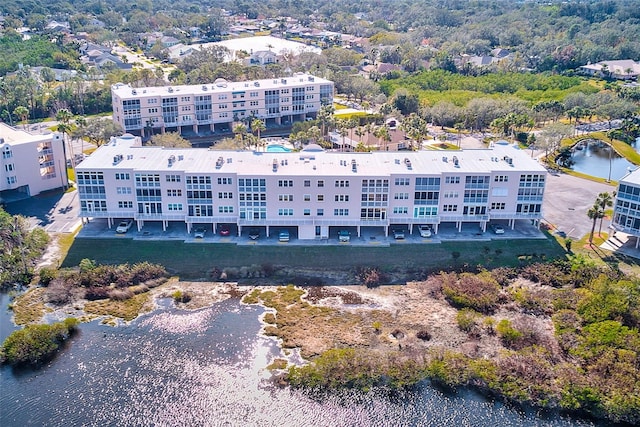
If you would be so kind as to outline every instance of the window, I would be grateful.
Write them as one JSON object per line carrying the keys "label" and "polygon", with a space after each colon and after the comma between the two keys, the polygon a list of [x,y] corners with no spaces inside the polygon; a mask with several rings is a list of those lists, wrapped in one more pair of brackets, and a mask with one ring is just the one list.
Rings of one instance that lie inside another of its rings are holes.
{"label": "window", "polygon": [[455,191],[451,191],[447,192],[443,192],[443,197],[446,198],[457,198],[459,195],[459,193]]}
{"label": "window", "polygon": [[310,187],[311,185],[311,181],[309,180],[304,180],[304,187]]}
{"label": "window", "polygon": [[231,192],[219,192],[218,194],[218,198],[221,199],[232,199],[233,197],[233,193]]}
{"label": "window", "polygon": [[406,186],[410,185],[410,179],[408,178],[395,178],[395,185],[398,186]]}
{"label": "window", "polygon": [[132,194],[132,190],[131,187],[116,187],[116,193],[119,194]]}
{"label": "window", "polygon": [[348,216],[349,214],[349,209],[334,209],[334,216]]}
{"label": "window", "polygon": [[311,198],[312,197],[308,194],[305,194],[303,197],[305,202],[309,202]]}
{"label": "window", "polygon": [[499,202],[501,203],[491,203],[491,205],[490,209],[493,210],[504,210],[505,208],[505,203],[503,202]]}
{"label": "window", "polygon": [[324,214],[324,209],[319,209],[321,208],[317,209],[317,216],[323,216]]}
{"label": "window", "polygon": [[348,202],[349,200],[349,195],[335,195],[335,201],[338,202]]}
{"label": "window", "polygon": [[125,209],[129,208],[129,209],[133,208],[133,202],[131,201],[118,201],[118,208],[121,209]]}
{"label": "window", "polygon": [[169,203],[168,206],[168,210],[171,211],[182,211],[183,209],[183,205],[178,203]]}
{"label": "window", "polygon": [[281,216],[293,216],[293,209],[287,208],[280,208],[278,211],[278,215]]}
{"label": "window", "polygon": [[303,215],[306,216],[310,216],[310,214],[311,210],[309,209],[304,209],[303,211]]}
{"label": "window", "polygon": [[399,200],[407,200],[409,197],[409,193],[395,193],[394,195],[394,199]]}
{"label": "window", "polygon": [[324,195],[320,194],[318,195],[317,196],[317,201],[321,202],[324,201]]}
{"label": "window", "polygon": [[172,197],[181,197],[182,195],[182,190],[180,189],[167,189],[167,196]]}
{"label": "window", "polygon": [[393,213],[396,214],[407,214],[408,212],[408,208],[406,207],[394,207],[393,209]]}
{"label": "window", "polygon": [[281,187],[293,187],[293,180],[279,180],[278,182],[278,186]]}
{"label": "window", "polygon": [[494,177],[494,182],[508,182],[508,176],[502,175],[498,175]]}
{"label": "window", "polygon": [[324,187],[324,180],[318,180],[317,183],[317,187]]}
{"label": "window", "polygon": [[11,176],[6,178],[7,179],[7,183],[11,185],[17,183],[17,178],[15,176]]}
{"label": "window", "polygon": [[278,200],[281,202],[292,202],[293,200],[293,195],[282,194],[278,196]]}
{"label": "window", "polygon": [[232,183],[232,178],[230,177],[218,177],[217,179],[217,183],[220,185],[231,185]]}
{"label": "window", "polygon": [[443,205],[443,211],[446,212],[457,212],[457,205]]}
{"label": "window", "polygon": [[181,182],[181,178],[180,175],[166,175],[166,182]]}
{"label": "window", "polygon": [[130,178],[130,174],[128,173],[116,173],[115,175],[115,179],[118,180],[129,180]]}
{"label": "window", "polygon": [[181,102],[190,102],[190,96],[184,96],[180,98]]}
{"label": "window", "polygon": [[233,206],[219,206],[218,208],[218,212],[221,213],[233,213],[234,211],[234,210]]}
{"label": "window", "polygon": [[335,187],[349,187],[349,181],[345,180],[336,180],[335,183]]}
{"label": "window", "polygon": [[458,176],[449,176],[445,177],[445,183],[448,184],[459,184],[460,182],[460,177]]}

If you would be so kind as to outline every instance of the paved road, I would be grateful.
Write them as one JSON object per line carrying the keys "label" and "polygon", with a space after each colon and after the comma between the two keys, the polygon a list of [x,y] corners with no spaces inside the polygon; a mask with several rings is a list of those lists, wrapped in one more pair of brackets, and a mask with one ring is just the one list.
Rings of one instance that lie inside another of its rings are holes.
{"label": "paved road", "polygon": [[[564,174],[553,175],[549,173],[545,190],[544,213],[544,220],[559,230],[563,231],[569,236],[575,239],[580,239],[590,232],[593,222],[587,217],[587,211],[592,205],[600,192],[614,192],[616,187],[609,185],[591,181]],[[609,221],[605,219],[603,223],[603,229],[609,226]]]}

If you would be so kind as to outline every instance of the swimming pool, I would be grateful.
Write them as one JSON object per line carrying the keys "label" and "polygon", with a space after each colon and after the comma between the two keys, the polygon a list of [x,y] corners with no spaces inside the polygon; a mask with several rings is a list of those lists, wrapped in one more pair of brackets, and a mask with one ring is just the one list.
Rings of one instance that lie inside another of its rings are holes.
{"label": "swimming pool", "polygon": [[288,152],[292,151],[292,150],[282,145],[278,144],[271,144],[266,147],[266,152]]}

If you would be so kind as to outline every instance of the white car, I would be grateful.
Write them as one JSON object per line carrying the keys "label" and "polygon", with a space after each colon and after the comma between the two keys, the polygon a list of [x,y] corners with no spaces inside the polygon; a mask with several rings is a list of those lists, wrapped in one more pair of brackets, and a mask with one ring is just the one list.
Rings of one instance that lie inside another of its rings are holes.
{"label": "white car", "polygon": [[127,231],[131,228],[133,224],[133,220],[129,219],[130,220],[125,220],[120,222],[116,229],[116,233],[122,234],[127,233]]}
{"label": "white car", "polygon": [[345,230],[342,230],[338,232],[339,243],[340,242],[349,242],[350,240],[350,234],[349,232]]}
{"label": "white car", "polygon": [[204,238],[206,231],[206,229],[202,227],[197,227],[199,228],[195,228],[194,233],[194,238]]}
{"label": "white car", "polygon": [[431,228],[429,225],[420,225],[419,228],[420,236],[424,238],[426,238],[431,237],[432,233]]}
{"label": "white car", "polygon": [[491,224],[491,228],[495,234],[503,234],[505,233],[504,229],[501,225],[495,224]]}
{"label": "white car", "polygon": [[405,239],[405,235],[404,230],[400,229],[396,229],[392,231],[394,239],[399,240]]}

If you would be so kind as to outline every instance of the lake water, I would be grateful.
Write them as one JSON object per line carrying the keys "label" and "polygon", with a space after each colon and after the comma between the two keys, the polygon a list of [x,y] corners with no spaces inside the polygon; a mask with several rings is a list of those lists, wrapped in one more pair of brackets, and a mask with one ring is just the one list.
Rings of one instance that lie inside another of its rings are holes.
{"label": "lake water", "polygon": [[[46,425],[51,426],[370,426],[602,426],[609,424],[574,419],[554,413],[549,414],[520,410],[469,391],[449,394],[425,384],[411,391],[397,392],[377,390],[367,393],[348,391],[321,396],[273,386],[269,380],[270,374],[265,368],[280,351],[274,341],[259,335],[261,307],[243,305],[233,299],[196,311],[176,310],[170,301],[164,301],[159,309],[125,326],[111,327],[94,322],[81,325],[80,331],[53,361],[38,370],[16,369],[5,366],[0,369],[0,426]],[[10,333],[9,314],[4,309],[9,298],[1,294],[0,324],[3,338]]]}
{"label": "lake water", "polygon": [[[608,179],[610,170],[610,179],[616,181],[623,177],[629,172],[629,168],[633,169],[637,168],[626,159],[618,155],[606,144],[601,144],[589,143],[584,149],[574,151],[571,158],[574,162],[572,169],[578,172],[597,177]],[[636,142],[636,146],[640,145]]]}

